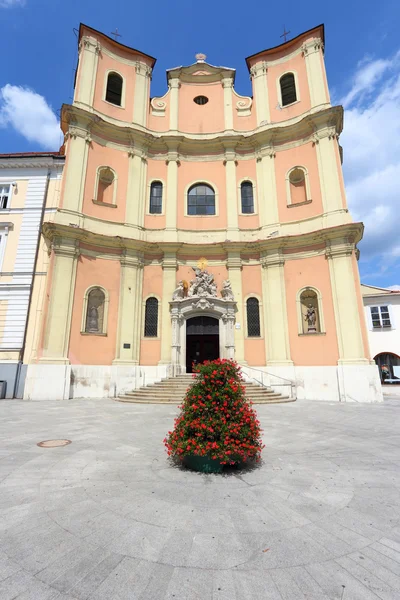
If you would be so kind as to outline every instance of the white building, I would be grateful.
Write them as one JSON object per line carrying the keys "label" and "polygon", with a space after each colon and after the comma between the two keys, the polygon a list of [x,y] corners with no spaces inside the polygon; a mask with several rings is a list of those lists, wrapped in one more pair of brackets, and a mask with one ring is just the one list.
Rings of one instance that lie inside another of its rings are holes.
{"label": "white building", "polygon": [[395,291],[363,284],[361,286],[368,332],[371,355],[379,367],[380,374],[384,393],[391,394],[395,393],[400,395],[400,291]]}

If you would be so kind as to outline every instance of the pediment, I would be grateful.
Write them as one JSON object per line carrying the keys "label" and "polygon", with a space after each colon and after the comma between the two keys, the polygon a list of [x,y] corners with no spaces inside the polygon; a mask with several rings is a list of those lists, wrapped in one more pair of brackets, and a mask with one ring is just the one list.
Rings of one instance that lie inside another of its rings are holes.
{"label": "pediment", "polygon": [[199,61],[189,66],[181,66],[167,71],[167,79],[179,79],[180,81],[189,83],[203,79],[209,82],[222,81],[222,79],[232,79],[234,82],[236,70],[231,68],[220,66],[216,66],[206,63],[203,61]]}

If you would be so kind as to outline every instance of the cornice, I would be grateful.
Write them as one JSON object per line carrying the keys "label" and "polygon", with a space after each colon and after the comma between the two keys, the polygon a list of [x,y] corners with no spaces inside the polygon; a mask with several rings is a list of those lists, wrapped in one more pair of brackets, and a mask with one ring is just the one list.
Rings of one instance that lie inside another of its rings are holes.
{"label": "cornice", "polygon": [[0,158],[0,169],[13,169],[36,168],[53,168],[59,165],[64,165],[65,161],[65,156],[61,156],[54,159],[51,157],[31,157],[33,158],[26,157],[19,159],[14,157],[6,158]]}
{"label": "cornice", "polygon": [[297,117],[278,123],[266,124],[253,130],[242,132],[229,130],[218,133],[196,134],[170,131],[163,133],[157,132],[135,124],[119,122],[96,111],[90,112],[76,105],[64,105],[62,111],[62,130],[70,136],[78,136],[94,140],[98,139],[100,143],[109,142],[126,152],[134,139],[134,145],[147,152],[150,157],[162,157],[170,150],[175,151],[179,145],[180,155],[223,155],[227,146],[234,147],[239,155],[252,153],[256,150],[273,146],[277,152],[287,144],[312,141],[317,144],[322,137],[338,138],[343,126],[343,108],[339,106],[325,108],[314,113],[313,109]]}

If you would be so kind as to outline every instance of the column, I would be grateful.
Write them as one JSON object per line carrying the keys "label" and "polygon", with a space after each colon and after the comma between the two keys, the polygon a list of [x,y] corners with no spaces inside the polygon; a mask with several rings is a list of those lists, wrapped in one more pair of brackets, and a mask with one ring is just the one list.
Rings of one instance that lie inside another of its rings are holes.
{"label": "column", "polygon": [[69,364],[68,356],[72,314],[74,298],[77,263],[79,252],[79,244],[77,240],[66,238],[55,238],[52,245],[53,253],[53,264],[51,288],[44,342],[44,352],[40,362],[56,364]]}
{"label": "column", "polygon": [[178,247],[164,251],[164,255],[162,264],[163,272],[163,285],[160,329],[161,333],[161,359],[159,364],[170,364],[172,359],[172,329],[170,309],[170,305],[173,293],[176,287],[176,277],[177,263],[176,254]]}
{"label": "column", "polygon": [[236,325],[240,324],[240,328],[235,327],[234,331],[235,351],[235,360],[241,364],[247,364],[244,355],[244,334],[245,330],[244,317],[243,294],[242,289],[242,263],[240,254],[240,250],[230,248],[224,245],[228,255],[227,260],[228,277],[230,281],[234,295],[235,301],[237,304]]}
{"label": "column", "polygon": [[322,55],[323,47],[322,39],[316,39],[307,43],[302,46],[302,53],[305,60],[310,97],[312,108],[325,104],[330,104],[330,101],[326,78],[323,67],[323,59]]}
{"label": "column", "polygon": [[170,130],[178,130],[179,103],[179,94],[180,82],[178,78],[174,78],[169,80],[170,94],[169,93],[170,99],[170,121],[169,126]]}
{"label": "column", "polygon": [[167,163],[168,168],[167,171],[166,210],[166,241],[176,241],[177,217],[178,178],[179,156],[177,149],[175,149],[168,152]]}
{"label": "column", "polygon": [[233,82],[232,78],[223,78],[222,82],[224,97],[224,122],[225,130],[233,130],[233,122],[232,99],[232,94]]}
{"label": "column", "polygon": [[73,211],[81,212],[83,203],[89,147],[91,143],[91,138],[89,132],[82,128],[75,126],[70,126],[68,130],[67,155],[67,161],[64,176],[65,181],[64,186],[63,201],[62,208]]}
{"label": "column", "polygon": [[87,36],[83,36],[79,45],[79,65],[77,79],[77,84],[75,92],[74,103],[82,103],[91,107],[93,106],[96,79],[98,63],[98,58],[101,48],[99,42],[94,38]]}
{"label": "column", "polygon": [[261,258],[262,270],[262,281],[264,316],[264,322],[266,346],[267,365],[276,366],[280,365],[284,366],[288,366],[293,364],[290,358],[290,349],[288,331],[288,324],[286,298],[284,271],[284,259],[281,248],[264,251]]}
{"label": "column", "polygon": [[144,63],[137,61],[135,65],[136,78],[135,79],[133,115],[133,122],[146,128],[147,123],[147,119],[149,96],[149,82],[151,77],[152,69]]}
{"label": "column", "polygon": [[334,212],[339,210],[344,211],[344,200],[340,184],[338,168],[339,168],[336,158],[335,149],[338,136],[335,127],[326,127],[325,129],[321,129],[314,135],[314,145],[316,149],[321,186],[321,190],[324,213]]}
{"label": "column", "polygon": [[144,152],[139,148],[131,147],[128,152],[129,159],[127,192],[126,211],[125,221],[130,225],[138,227],[142,227],[144,223],[144,218],[146,195],[146,185],[147,163]]}
{"label": "column", "polygon": [[118,322],[116,356],[112,364],[127,364],[134,365],[139,364],[140,343],[142,324],[142,294],[143,272],[143,254],[135,250],[126,249],[121,257],[120,295],[119,300]]}
{"label": "column", "polygon": [[254,88],[253,93],[256,103],[257,126],[271,122],[270,121],[270,115],[267,82],[267,72],[268,70],[266,62],[260,62],[251,67],[250,72]]}
{"label": "column", "polygon": [[278,202],[275,171],[275,153],[273,149],[269,148],[263,148],[257,154],[257,160],[256,164],[259,193],[258,203],[259,207],[260,223],[261,228],[279,228]]}
{"label": "column", "polygon": [[238,215],[238,196],[236,176],[236,155],[234,149],[226,149],[224,162],[226,178],[226,200],[227,222],[227,230],[229,234],[229,239],[234,240],[239,240]]}
{"label": "column", "polygon": [[354,243],[349,242],[344,238],[327,241],[326,256],[328,260],[333,300],[339,351],[339,364],[370,364],[365,355],[362,336],[361,321],[363,316],[359,314],[356,289],[356,282],[353,269],[353,256],[355,249]]}

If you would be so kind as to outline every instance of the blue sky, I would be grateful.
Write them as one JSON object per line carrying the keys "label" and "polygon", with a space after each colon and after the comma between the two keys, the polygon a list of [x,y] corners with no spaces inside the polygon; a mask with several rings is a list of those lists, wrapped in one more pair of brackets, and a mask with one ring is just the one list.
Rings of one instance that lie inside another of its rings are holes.
{"label": "blue sky", "polygon": [[279,44],[284,25],[294,36],[320,23],[325,23],[326,42],[325,57],[332,101],[345,105],[345,128],[340,140],[344,150],[344,168],[349,205],[354,218],[365,223],[364,239],[361,243],[360,271],[363,282],[386,287],[400,284],[400,242],[398,217],[400,206],[400,46],[398,31],[400,8],[399,0],[340,0],[329,2],[321,0],[274,2],[256,0],[249,4],[236,0],[205,0],[194,2],[179,0],[139,2],[92,0],[0,0],[0,17],[3,37],[0,70],[0,153],[49,149],[58,149],[57,114],[62,104],[71,102],[73,91],[73,75],[77,57],[77,45],[74,30],[82,22],[108,34],[118,26],[122,43],[132,46],[157,58],[151,92],[153,96],[165,94],[166,88],[165,69],[193,62],[196,52],[206,52],[208,62],[237,68],[236,91],[245,95],[252,93],[244,58],[263,49]]}

